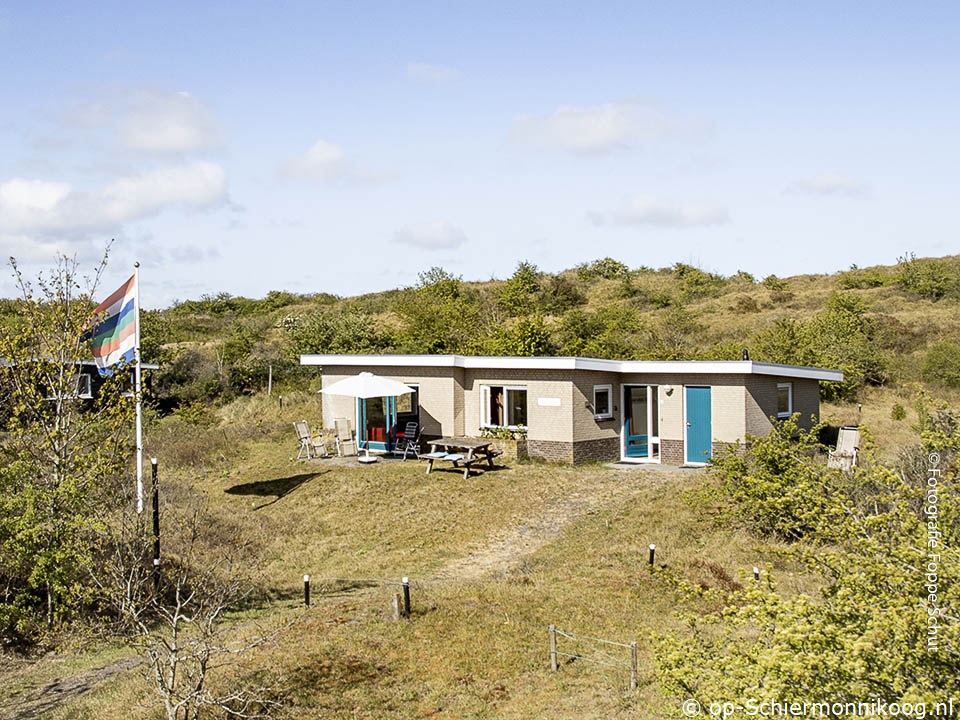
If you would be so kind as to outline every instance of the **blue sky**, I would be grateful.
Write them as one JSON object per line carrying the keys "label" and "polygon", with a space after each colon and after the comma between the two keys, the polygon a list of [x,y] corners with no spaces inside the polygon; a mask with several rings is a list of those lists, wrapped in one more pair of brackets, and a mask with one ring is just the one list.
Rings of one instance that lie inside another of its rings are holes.
{"label": "blue sky", "polygon": [[[714,272],[792,275],[892,263],[901,255],[938,256],[957,253],[960,158],[960,5],[952,2],[544,2],[30,3],[18,0],[0,6],[0,249],[33,275],[62,252],[92,271],[108,239],[115,238],[103,291],[119,285],[139,259],[145,308],[219,292],[262,298],[270,289],[351,295],[415,284],[419,272],[438,265],[469,281],[508,277],[523,259],[551,272],[610,255],[633,267],[690,263]],[[2,272],[0,296],[15,294],[10,272]]]}

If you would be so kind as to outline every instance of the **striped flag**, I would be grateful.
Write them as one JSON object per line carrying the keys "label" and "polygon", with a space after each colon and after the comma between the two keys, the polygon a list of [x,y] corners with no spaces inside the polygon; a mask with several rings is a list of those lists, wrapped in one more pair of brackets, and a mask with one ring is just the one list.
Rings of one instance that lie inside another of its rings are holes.
{"label": "striped flag", "polygon": [[119,363],[130,364],[134,363],[137,338],[137,276],[135,273],[131,278],[94,309],[97,316],[104,318],[89,333],[88,338],[91,343],[93,356],[101,376],[112,375],[112,366]]}

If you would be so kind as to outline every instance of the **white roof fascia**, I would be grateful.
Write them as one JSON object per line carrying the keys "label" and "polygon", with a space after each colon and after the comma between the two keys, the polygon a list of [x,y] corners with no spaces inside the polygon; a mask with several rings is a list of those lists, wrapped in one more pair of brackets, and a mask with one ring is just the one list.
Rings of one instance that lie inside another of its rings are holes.
{"label": "white roof fascia", "polygon": [[839,382],[843,380],[843,372],[839,370],[785,365],[752,361],[687,361],[679,360],[657,361],[636,360],[628,361],[574,357],[515,357],[436,355],[388,355],[306,354],[300,356],[300,365],[366,367],[452,367],[474,369],[584,370],[628,374],[686,374],[695,373],[711,375],[762,375]]}

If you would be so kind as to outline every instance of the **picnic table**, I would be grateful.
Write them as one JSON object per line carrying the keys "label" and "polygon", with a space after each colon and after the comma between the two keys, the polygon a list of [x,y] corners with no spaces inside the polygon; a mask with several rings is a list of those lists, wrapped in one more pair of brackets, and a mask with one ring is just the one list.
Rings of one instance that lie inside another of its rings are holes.
{"label": "picnic table", "polygon": [[428,441],[430,452],[420,456],[429,460],[425,474],[430,474],[436,461],[444,461],[451,462],[455,468],[459,468],[462,463],[464,471],[464,479],[468,479],[471,468],[475,464],[486,459],[490,468],[494,468],[494,458],[502,453],[494,449],[492,441],[485,439],[458,437],[446,437]]}

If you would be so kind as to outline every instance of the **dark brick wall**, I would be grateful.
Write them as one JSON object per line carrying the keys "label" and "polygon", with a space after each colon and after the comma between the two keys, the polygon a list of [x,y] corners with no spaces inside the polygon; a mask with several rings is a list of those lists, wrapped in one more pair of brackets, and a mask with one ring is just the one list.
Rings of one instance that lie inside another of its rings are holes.
{"label": "dark brick wall", "polygon": [[620,458],[620,437],[613,437],[575,442],[573,448],[573,460],[576,464],[594,461],[607,462],[617,462]]}
{"label": "dark brick wall", "polygon": [[661,463],[666,465],[675,466],[680,466],[684,464],[684,445],[683,441],[679,440],[661,439]]}
{"label": "dark brick wall", "polygon": [[570,464],[574,463],[574,448],[572,442],[541,440],[534,440],[528,438],[527,451],[530,458],[534,458],[563,463]]}

